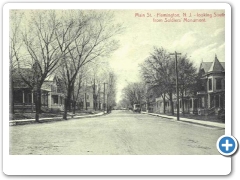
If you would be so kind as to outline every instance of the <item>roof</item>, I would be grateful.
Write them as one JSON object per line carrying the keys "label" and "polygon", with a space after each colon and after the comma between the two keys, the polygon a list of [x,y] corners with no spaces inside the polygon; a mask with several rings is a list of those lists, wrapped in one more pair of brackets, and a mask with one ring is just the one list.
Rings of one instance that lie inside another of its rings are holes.
{"label": "roof", "polygon": [[210,72],[220,72],[224,71],[224,69],[220,62],[219,61],[216,55],[215,58],[209,70],[207,71]]}
{"label": "roof", "polygon": [[28,81],[31,81],[33,79],[33,75],[31,69],[29,68],[20,68],[18,69],[13,69],[12,72],[12,78],[14,86],[14,88],[29,88],[28,84],[27,84],[23,81],[22,76]]}
{"label": "roof", "polygon": [[211,67],[212,63],[213,62],[202,62],[200,66],[200,69],[202,69],[206,72],[208,72]]}
{"label": "roof", "polygon": [[[22,89],[23,88],[30,88],[30,87],[27,83],[26,84],[22,78],[22,76],[32,85],[34,85],[34,79],[35,75],[34,70],[33,72],[31,68],[17,68],[12,70],[12,76],[13,84],[14,88]],[[43,83],[41,89],[49,91],[51,91],[51,84],[56,83],[58,92],[63,92],[64,86],[64,82],[60,79],[58,77],[57,79],[55,74],[52,74],[47,77]]]}
{"label": "roof", "polygon": [[225,62],[220,62],[220,63],[224,69],[225,71]]}
{"label": "roof", "polygon": [[54,74],[52,74],[48,76],[45,80],[46,81],[54,81],[54,78],[57,76]]}
{"label": "roof", "polygon": [[221,72],[225,71],[225,62],[219,62],[218,58],[217,57],[216,55],[215,58],[213,62],[203,62],[201,63],[199,71],[202,70],[204,70],[204,73],[215,72]]}

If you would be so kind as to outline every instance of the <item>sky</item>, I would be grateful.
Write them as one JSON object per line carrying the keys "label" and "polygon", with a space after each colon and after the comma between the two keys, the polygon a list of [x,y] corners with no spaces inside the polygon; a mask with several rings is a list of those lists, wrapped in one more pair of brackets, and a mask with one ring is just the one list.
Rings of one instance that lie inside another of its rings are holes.
{"label": "sky", "polygon": [[[213,61],[216,54],[221,63],[225,61],[225,23],[224,10],[114,10],[116,23],[122,23],[126,30],[121,34],[117,36],[120,46],[109,58],[110,65],[117,75],[117,101],[118,103],[122,96],[121,91],[128,83],[141,81],[141,78],[139,64],[143,62],[150,54],[153,50],[153,47],[162,47],[170,53],[177,51],[183,55],[187,54],[189,58],[194,64],[198,68],[201,62]],[[205,22],[183,22],[184,18],[192,19],[205,19]],[[167,17],[167,22],[165,22],[165,14],[174,14],[175,17]],[[153,22],[157,19],[162,19],[163,22]],[[184,13],[186,13],[186,17],[182,17]],[[179,22],[171,22],[173,21],[181,21]]]}

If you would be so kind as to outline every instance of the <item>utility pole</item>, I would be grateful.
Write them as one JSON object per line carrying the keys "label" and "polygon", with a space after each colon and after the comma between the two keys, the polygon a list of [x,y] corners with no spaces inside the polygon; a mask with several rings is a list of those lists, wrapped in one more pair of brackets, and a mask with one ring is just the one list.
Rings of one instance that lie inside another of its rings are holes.
{"label": "utility pole", "polygon": [[181,55],[181,53],[177,53],[175,50],[175,53],[170,53],[170,55],[175,55],[175,65],[176,79],[176,86],[177,100],[177,120],[179,120],[179,94],[178,79],[178,72],[177,59],[177,55]]}

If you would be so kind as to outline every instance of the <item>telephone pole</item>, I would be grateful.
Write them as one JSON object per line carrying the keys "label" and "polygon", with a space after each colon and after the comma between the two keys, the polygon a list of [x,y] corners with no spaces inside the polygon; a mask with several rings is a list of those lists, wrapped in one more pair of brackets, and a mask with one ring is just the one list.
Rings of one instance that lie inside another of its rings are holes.
{"label": "telephone pole", "polygon": [[177,53],[175,50],[175,53],[170,53],[170,55],[175,55],[175,65],[176,79],[176,86],[177,100],[177,120],[179,120],[179,94],[178,79],[178,68],[177,63],[178,65],[177,59],[177,55],[181,55],[181,53]]}

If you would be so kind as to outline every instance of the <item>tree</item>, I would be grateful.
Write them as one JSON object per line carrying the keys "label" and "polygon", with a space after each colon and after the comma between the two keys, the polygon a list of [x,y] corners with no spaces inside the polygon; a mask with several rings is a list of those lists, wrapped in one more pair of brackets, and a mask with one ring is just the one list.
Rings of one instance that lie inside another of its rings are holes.
{"label": "tree", "polygon": [[[141,66],[141,71],[144,81],[150,86],[149,89],[151,89],[157,93],[162,96],[163,100],[164,108],[164,114],[165,112],[165,98],[169,99],[171,106],[171,113],[174,114],[173,101],[173,93],[176,93],[176,79],[175,64],[175,60],[170,57],[169,53],[165,49],[161,48],[157,48],[155,47],[153,52],[145,61]],[[179,89],[183,103],[184,92],[188,91],[193,91],[193,89],[196,84],[196,69],[187,57],[187,55],[179,58],[178,61],[179,88]],[[184,113],[184,105],[183,108]]]}
{"label": "tree", "polygon": [[124,98],[123,98],[117,103],[117,107],[120,108],[127,108],[131,107],[131,105],[128,99]]}
{"label": "tree", "polygon": [[123,89],[122,93],[123,91],[122,95],[123,93],[123,99],[125,99],[129,102],[132,107],[133,107],[134,104],[140,104],[140,105],[144,102],[146,102],[146,93],[145,89],[146,91],[145,84],[143,83],[130,83]]}
{"label": "tree", "polygon": [[[145,82],[145,83],[149,84],[150,88],[154,88],[158,90],[162,96],[164,101],[165,101],[165,97],[169,99],[171,106],[171,113],[174,114],[173,102],[172,98],[174,90],[175,92],[174,85],[175,81],[174,80],[174,63],[169,54],[166,50],[162,48],[158,48],[154,47],[154,51],[150,55],[144,62],[144,63],[140,65],[141,69],[141,73]],[[164,110],[165,108],[165,102],[164,104]],[[165,96],[166,94],[169,96]]]}
{"label": "tree", "polygon": [[178,66],[179,84],[179,88],[180,94],[182,101],[182,112],[184,115],[184,96],[187,92],[190,93],[194,92],[196,86],[197,78],[197,71],[195,67],[194,67],[192,62],[187,58],[187,55],[184,56],[179,58],[178,61]]}
{"label": "tree", "polygon": [[[36,10],[34,11],[28,11],[29,15],[29,19],[25,19],[25,29],[19,29],[22,35],[19,40],[23,42],[22,53],[22,57],[19,53],[16,59],[18,66],[18,72],[23,81],[34,91],[35,105],[36,110],[35,119],[39,123],[39,114],[41,110],[41,89],[42,85],[46,78],[58,68],[59,62],[62,56],[62,54],[57,44],[57,40],[55,32],[60,27],[60,23],[57,18],[56,12],[52,10]],[[29,73],[31,75],[26,77],[21,69],[25,67],[29,68]]]}
{"label": "tree", "polygon": [[76,78],[75,83],[75,87],[74,85],[72,96],[73,94],[73,114],[75,114],[76,109],[76,105],[78,104],[76,104],[79,100],[83,100],[81,99],[80,98],[80,94],[83,87],[83,83],[84,81],[87,77],[88,70],[86,66],[84,67],[82,67],[79,72],[77,77]]}
{"label": "tree", "polygon": [[10,94],[10,113],[11,115],[14,114],[14,96],[13,98],[14,92],[14,81],[12,76],[15,72],[17,67],[17,60],[21,58],[22,58],[20,54],[21,49],[22,45],[22,41],[20,40],[20,36],[21,24],[24,13],[17,13],[19,12],[15,10],[11,10],[10,13],[10,35],[9,39],[10,39],[9,45],[9,49],[10,71],[10,90],[9,88]]}
{"label": "tree", "polygon": [[[79,31],[71,33],[65,33],[60,29],[57,34],[61,34],[57,40],[61,50],[64,55],[62,59],[61,68],[62,76],[65,82],[66,91],[65,108],[63,118],[67,120],[67,107],[69,107],[70,102],[76,78],[80,69],[87,64],[94,61],[98,60],[99,57],[107,56],[112,52],[118,47],[117,41],[114,40],[114,36],[121,32],[122,28],[119,24],[114,24],[114,17],[112,13],[108,12],[76,11],[71,11],[70,17],[71,17],[73,21],[72,26]],[[68,46],[66,51],[61,48],[66,47],[65,43],[69,41],[65,40],[74,36],[74,41]]]}
{"label": "tree", "polygon": [[111,112],[112,108],[116,105],[116,75],[112,72],[110,72],[108,78],[107,94],[107,112]]}

